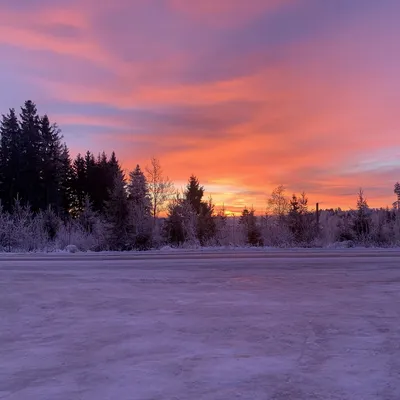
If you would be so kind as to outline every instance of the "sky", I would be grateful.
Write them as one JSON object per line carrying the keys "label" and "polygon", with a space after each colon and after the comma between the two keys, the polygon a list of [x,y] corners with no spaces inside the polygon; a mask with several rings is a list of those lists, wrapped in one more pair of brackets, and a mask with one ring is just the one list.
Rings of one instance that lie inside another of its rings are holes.
{"label": "sky", "polygon": [[264,212],[270,192],[281,183],[287,188],[288,195],[305,191],[312,205],[319,201],[322,208],[354,208],[358,189],[362,186],[371,207],[385,206],[394,203],[393,184],[400,179],[400,26],[400,2],[396,0],[121,0],[108,1],[82,0],[0,0],[0,113],[6,113],[10,107],[19,108],[27,98],[36,102],[40,114],[47,113],[52,121],[58,123],[72,154],[114,150],[127,172],[138,164],[144,167],[152,156],[159,158],[166,174],[181,188],[192,173],[197,176],[217,205],[225,204],[227,212],[238,212],[246,206]]}

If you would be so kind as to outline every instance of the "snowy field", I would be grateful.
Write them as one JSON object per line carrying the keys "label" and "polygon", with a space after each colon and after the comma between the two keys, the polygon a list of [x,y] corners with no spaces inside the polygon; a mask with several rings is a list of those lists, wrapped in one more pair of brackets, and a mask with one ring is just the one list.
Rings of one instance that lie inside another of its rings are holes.
{"label": "snowy field", "polygon": [[157,252],[146,254],[94,254],[0,255],[0,400],[14,400],[201,400],[249,399],[254,400],[400,400],[400,251],[349,249],[345,251],[219,251]]}

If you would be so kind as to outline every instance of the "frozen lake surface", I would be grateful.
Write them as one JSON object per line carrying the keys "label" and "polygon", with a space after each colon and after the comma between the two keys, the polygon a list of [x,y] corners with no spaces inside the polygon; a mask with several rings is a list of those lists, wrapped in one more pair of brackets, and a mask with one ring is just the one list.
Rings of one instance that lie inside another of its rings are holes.
{"label": "frozen lake surface", "polygon": [[400,400],[400,252],[391,250],[364,250],[350,249],[345,251],[230,251],[174,252],[143,254],[106,254],[0,255],[0,400],[14,400],[215,400],[247,399],[256,400]]}

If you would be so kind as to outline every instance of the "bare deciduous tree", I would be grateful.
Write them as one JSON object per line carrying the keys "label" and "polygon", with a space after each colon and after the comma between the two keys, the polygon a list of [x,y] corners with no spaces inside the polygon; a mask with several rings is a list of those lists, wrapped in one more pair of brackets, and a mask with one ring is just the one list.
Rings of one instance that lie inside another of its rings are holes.
{"label": "bare deciduous tree", "polygon": [[285,194],[285,188],[282,184],[273,190],[270,198],[268,200],[268,210],[274,215],[281,217],[285,215],[289,212],[290,204],[288,199]]}
{"label": "bare deciduous tree", "polygon": [[166,209],[166,204],[171,198],[174,194],[174,186],[172,181],[168,177],[163,175],[163,170],[158,159],[152,156],[150,165],[145,168],[149,192],[151,198],[152,208],[151,213],[154,220],[157,218],[160,213]]}

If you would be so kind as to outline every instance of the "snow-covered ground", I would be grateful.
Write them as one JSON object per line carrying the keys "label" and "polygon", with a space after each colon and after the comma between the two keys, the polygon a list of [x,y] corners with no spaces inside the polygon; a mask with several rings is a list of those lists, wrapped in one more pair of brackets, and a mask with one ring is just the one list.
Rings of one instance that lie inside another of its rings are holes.
{"label": "snow-covered ground", "polygon": [[349,249],[345,251],[312,250],[294,251],[206,251],[109,254],[0,255],[0,399],[15,400],[137,400],[213,400],[249,399],[254,400],[399,400],[400,393],[400,252],[395,250],[371,250]]}

